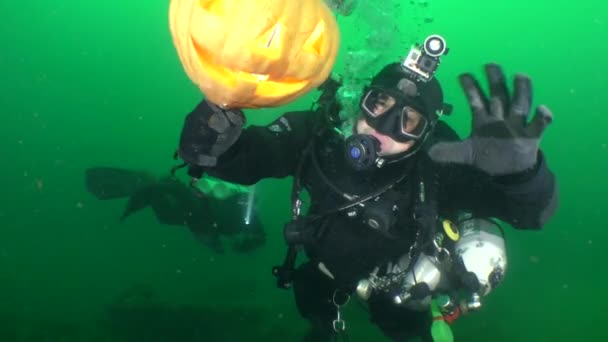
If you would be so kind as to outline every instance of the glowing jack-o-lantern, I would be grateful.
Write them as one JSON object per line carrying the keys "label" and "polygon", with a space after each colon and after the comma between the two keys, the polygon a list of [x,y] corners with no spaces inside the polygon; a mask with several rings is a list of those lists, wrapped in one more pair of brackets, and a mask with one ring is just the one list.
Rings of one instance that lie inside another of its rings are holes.
{"label": "glowing jack-o-lantern", "polygon": [[339,30],[333,14],[322,0],[172,0],[170,8],[170,26],[175,46],[182,64],[188,76],[201,90],[210,101],[227,108],[249,108],[270,107],[289,103],[323,82],[328,76],[336,59],[339,43]]}

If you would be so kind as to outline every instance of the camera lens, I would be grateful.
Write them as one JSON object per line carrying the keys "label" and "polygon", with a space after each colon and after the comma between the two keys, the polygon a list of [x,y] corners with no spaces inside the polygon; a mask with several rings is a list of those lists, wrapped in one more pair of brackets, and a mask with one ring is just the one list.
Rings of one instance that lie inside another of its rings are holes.
{"label": "camera lens", "polygon": [[419,64],[419,68],[423,71],[427,73],[432,74],[435,70],[437,66],[437,60],[431,57],[427,56],[423,56]]}
{"label": "camera lens", "polygon": [[438,35],[432,35],[427,38],[424,43],[424,49],[427,54],[433,57],[437,57],[445,53],[446,49],[446,43],[444,39]]}

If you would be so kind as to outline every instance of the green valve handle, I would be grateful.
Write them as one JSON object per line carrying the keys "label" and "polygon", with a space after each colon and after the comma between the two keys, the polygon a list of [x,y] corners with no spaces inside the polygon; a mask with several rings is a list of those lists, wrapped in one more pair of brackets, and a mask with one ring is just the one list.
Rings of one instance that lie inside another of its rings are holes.
{"label": "green valve handle", "polygon": [[434,342],[453,342],[454,338],[452,330],[448,323],[444,319],[442,312],[440,310],[436,300],[434,299],[431,303],[431,311],[433,322],[431,326],[431,334]]}

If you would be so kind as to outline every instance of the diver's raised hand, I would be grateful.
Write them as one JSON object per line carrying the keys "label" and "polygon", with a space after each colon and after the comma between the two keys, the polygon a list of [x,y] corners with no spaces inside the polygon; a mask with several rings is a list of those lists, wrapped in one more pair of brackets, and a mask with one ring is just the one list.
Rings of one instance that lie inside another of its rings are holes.
{"label": "diver's raised hand", "polygon": [[431,147],[429,151],[430,158],[438,162],[466,164],[473,166],[494,176],[507,175],[522,172],[532,168],[536,165],[540,139],[545,129],[553,120],[552,112],[545,106],[537,107],[533,119],[528,123],[528,118],[532,103],[532,89],[531,80],[526,76],[519,74],[515,76],[513,96],[509,95],[504,75],[499,65],[489,63],[485,68],[490,88],[490,99],[485,95],[476,79],[469,73],[460,76],[460,83],[466,95],[472,111],[472,129],[471,134],[466,140],[458,142],[441,142]]}
{"label": "diver's raised hand", "polygon": [[182,130],[177,154],[188,164],[201,167],[212,167],[216,165],[218,157],[234,144],[241,134],[242,128],[246,121],[245,117],[240,109],[224,109],[204,99],[186,118]]}

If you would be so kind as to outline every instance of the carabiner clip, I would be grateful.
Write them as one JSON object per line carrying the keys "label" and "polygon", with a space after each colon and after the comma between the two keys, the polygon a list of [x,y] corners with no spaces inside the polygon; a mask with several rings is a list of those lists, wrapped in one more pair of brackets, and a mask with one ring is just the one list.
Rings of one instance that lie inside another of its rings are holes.
{"label": "carabiner clip", "polygon": [[345,321],[342,319],[341,314],[341,307],[347,305],[350,300],[350,295],[348,294],[346,295],[346,299],[343,304],[338,304],[336,297],[339,290],[335,290],[333,294],[332,301],[335,307],[336,307],[337,315],[336,319],[333,320],[332,324],[333,328],[336,333],[344,332],[346,329]]}

